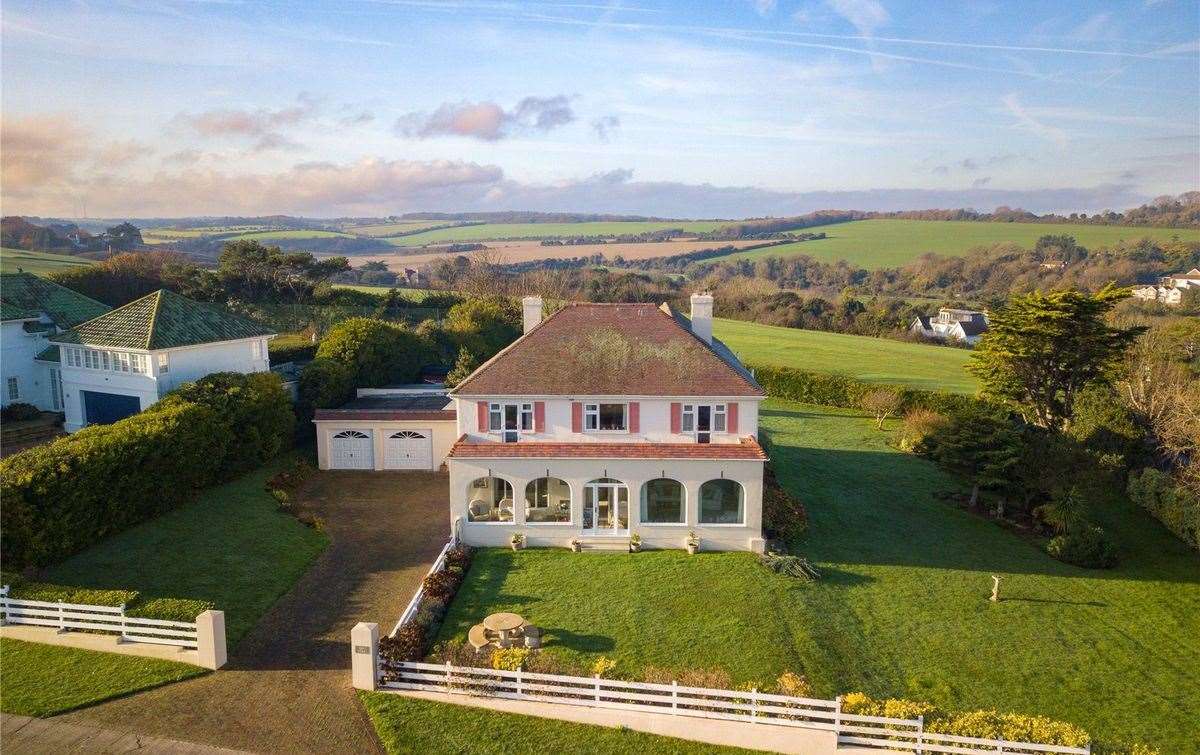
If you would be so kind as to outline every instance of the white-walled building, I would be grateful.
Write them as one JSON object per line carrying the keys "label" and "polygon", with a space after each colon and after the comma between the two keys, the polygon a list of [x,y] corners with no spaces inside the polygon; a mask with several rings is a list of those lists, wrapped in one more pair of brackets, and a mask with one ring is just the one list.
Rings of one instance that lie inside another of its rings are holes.
{"label": "white-walled building", "polygon": [[1194,268],[1185,273],[1162,277],[1157,286],[1141,286],[1133,289],[1133,296],[1147,301],[1156,301],[1169,305],[1178,305],[1182,300],[1183,291],[1193,287],[1200,287],[1200,269]]}
{"label": "white-walled building", "polygon": [[959,309],[942,308],[936,316],[918,316],[910,326],[910,331],[932,339],[961,341],[974,346],[988,329],[988,320],[985,312]]}
{"label": "white-walled building", "polygon": [[159,290],[49,338],[57,347],[61,373],[65,429],[71,433],[89,424],[113,422],[148,408],[176,386],[216,372],[261,372],[269,370],[267,342],[275,334],[264,326],[217,307],[193,301],[168,290]]}
{"label": "white-walled building", "polygon": [[632,533],[638,533],[646,547],[682,548],[689,532],[697,533],[703,549],[763,551],[762,492],[765,453],[757,441],[759,405],[766,393],[726,346],[712,337],[712,296],[693,295],[690,321],[665,305],[572,303],[543,320],[539,297],[525,298],[525,334],[478,369],[449,393],[455,404],[458,439],[448,453],[451,520],[466,544],[502,546],[517,532],[532,546],[565,546],[572,540],[623,547]]}
{"label": "white-walled building", "polygon": [[18,402],[31,404],[44,411],[63,411],[63,398],[60,366],[57,359],[57,348],[50,344],[49,338],[59,332],[107,312],[110,307],[31,273],[0,274],[0,406]]}

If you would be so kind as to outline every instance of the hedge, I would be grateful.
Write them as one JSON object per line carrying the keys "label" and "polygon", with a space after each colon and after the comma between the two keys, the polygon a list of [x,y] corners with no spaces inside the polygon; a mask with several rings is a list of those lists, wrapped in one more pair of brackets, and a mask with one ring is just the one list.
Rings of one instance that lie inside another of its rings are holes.
{"label": "hedge", "polygon": [[1200,550],[1200,497],[1178,482],[1168,474],[1153,468],[1148,468],[1129,476],[1128,491],[1130,499],[1146,510],[1191,548]]}
{"label": "hedge", "polygon": [[30,581],[16,574],[0,573],[0,583],[10,587],[9,597],[16,599],[113,607],[125,606],[127,615],[133,617],[190,622],[194,622],[199,613],[215,608],[213,602],[196,599],[170,598],[142,598],[137,590],[85,588]]}
{"label": "hedge", "polygon": [[771,397],[844,408],[860,408],[863,396],[869,391],[883,387],[895,390],[902,399],[902,412],[918,408],[949,414],[971,409],[979,404],[980,400],[969,396],[861,381],[848,376],[813,372],[791,368],[747,363],[758,381]]}
{"label": "hedge", "polygon": [[304,362],[312,360],[315,356],[319,344],[301,334],[290,334],[276,337],[269,342],[268,353],[272,365],[282,364],[290,362]]}

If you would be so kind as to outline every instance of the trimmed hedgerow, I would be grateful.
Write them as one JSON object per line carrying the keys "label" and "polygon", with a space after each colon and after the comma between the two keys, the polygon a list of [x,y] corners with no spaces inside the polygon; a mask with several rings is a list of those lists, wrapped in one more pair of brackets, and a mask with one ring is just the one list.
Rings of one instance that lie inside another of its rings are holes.
{"label": "trimmed hedgerow", "polygon": [[127,606],[126,614],[135,617],[188,622],[194,622],[200,613],[217,608],[212,601],[196,599],[162,597],[158,598],[139,599],[131,606]]}
{"label": "trimmed hedgerow", "polygon": [[[855,409],[861,408],[864,395],[880,388],[879,384],[866,382],[842,375],[812,372],[786,367],[748,364],[758,381],[772,397],[808,403]],[[978,399],[962,395],[895,386],[889,388],[899,395],[901,412],[919,408],[945,413],[950,413],[967,409],[979,403]]]}
{"label": "trimmed hedgerow", "polygon": [[292,362],[303,362],[312,361],[320,344],[301,334],[283,334],[269,341],[268,352],[271,364],[276,365]]}
{"label": "trimmed hedgerow", "polygon": [[202,612],[216,607],[212,602],[203,600],[165,597],[143,598],[137,590],[87,588],[32,581],[15,574],[0,572],[0,583],[8,585],[10,597],[20,600],[31,600],[111,607],[125,606],[125,613],[132,617],[191,622]]}

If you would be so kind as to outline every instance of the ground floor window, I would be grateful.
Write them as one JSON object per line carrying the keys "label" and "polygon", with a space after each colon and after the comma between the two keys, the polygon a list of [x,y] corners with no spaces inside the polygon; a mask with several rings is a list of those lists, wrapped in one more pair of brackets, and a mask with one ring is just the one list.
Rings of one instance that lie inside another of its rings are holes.
{"label": "ground floor window", "polygon": [[728,479],[716,479],[704,483],[700,490],[700,524],[744,524],[744,494],[742,486],[738,482]]}
{"label": "ground floor window", "polygon": [[641,521],[646,523],[681,524],[685,522],[684,487],[677,481],[665,478],[660,478],[646,482],[642,489],[641,508]]}
{"label": "ground floor window", "polygon": [[542,477],[528,483],[525,494],[525,517],[527,523],[569,523],[571,518],[571,497],[569,485],[563,480],[553,477]]}
{"label": "ground floor window", "polygon": [[481,477],[470,483],[468,490],[468,522],[513,522],[513,492],[511,484],[504,479],[493,477]]}
{"label": "ground floor window", "polygon": [[7,380],[7,399],[11,401],[19,400],[20,396],[19,382],[17,377],[9,377]]}

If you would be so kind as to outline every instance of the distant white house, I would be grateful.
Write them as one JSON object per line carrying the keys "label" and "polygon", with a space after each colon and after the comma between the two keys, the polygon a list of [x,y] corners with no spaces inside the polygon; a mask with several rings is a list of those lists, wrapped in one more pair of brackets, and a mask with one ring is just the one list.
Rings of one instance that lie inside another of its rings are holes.
{"label": "distant white house", "polygon": [[988,329],[988,320],[986,312],[960,309],[942,308],[936,316],[917,316],[910,327],[910,331],[933,339],[962,341],[974,346]]}
{"label": "distant white house", "polygon": [[1192,287],[1200,287],[1200,269],[1193,268],[1187,272],[1177,275],[1161,277],[1158,286],[1150,285],[1138,287],[1133,290],[1133,296],[1146,301],[1156,301],[1169,305],[1178,305],[1182,300],[1183,292]]}
{"label": "distant white house", "polygon": [[24,272],[0,275],[0,405],[7,406],[13,403],[29,403],[44,411],[62,411],[63,403],[61,373],[57,358],[57,347],[52,347],[48,339],[55,334],[107,312],[110,307],[74,291],[32,274]]}
{"label": "distant white house", "polygon": [[196,302],[167,290],[160,290],[50,337],[54,353],[44,357],[61,365],[62,405],[66,415],[65,429],[70,433],[90,424],[113,422],[148,408],[174,387],[215,372],[260,372],[269,371],[268,340],[275,334],[264,326],[217,307]]}

